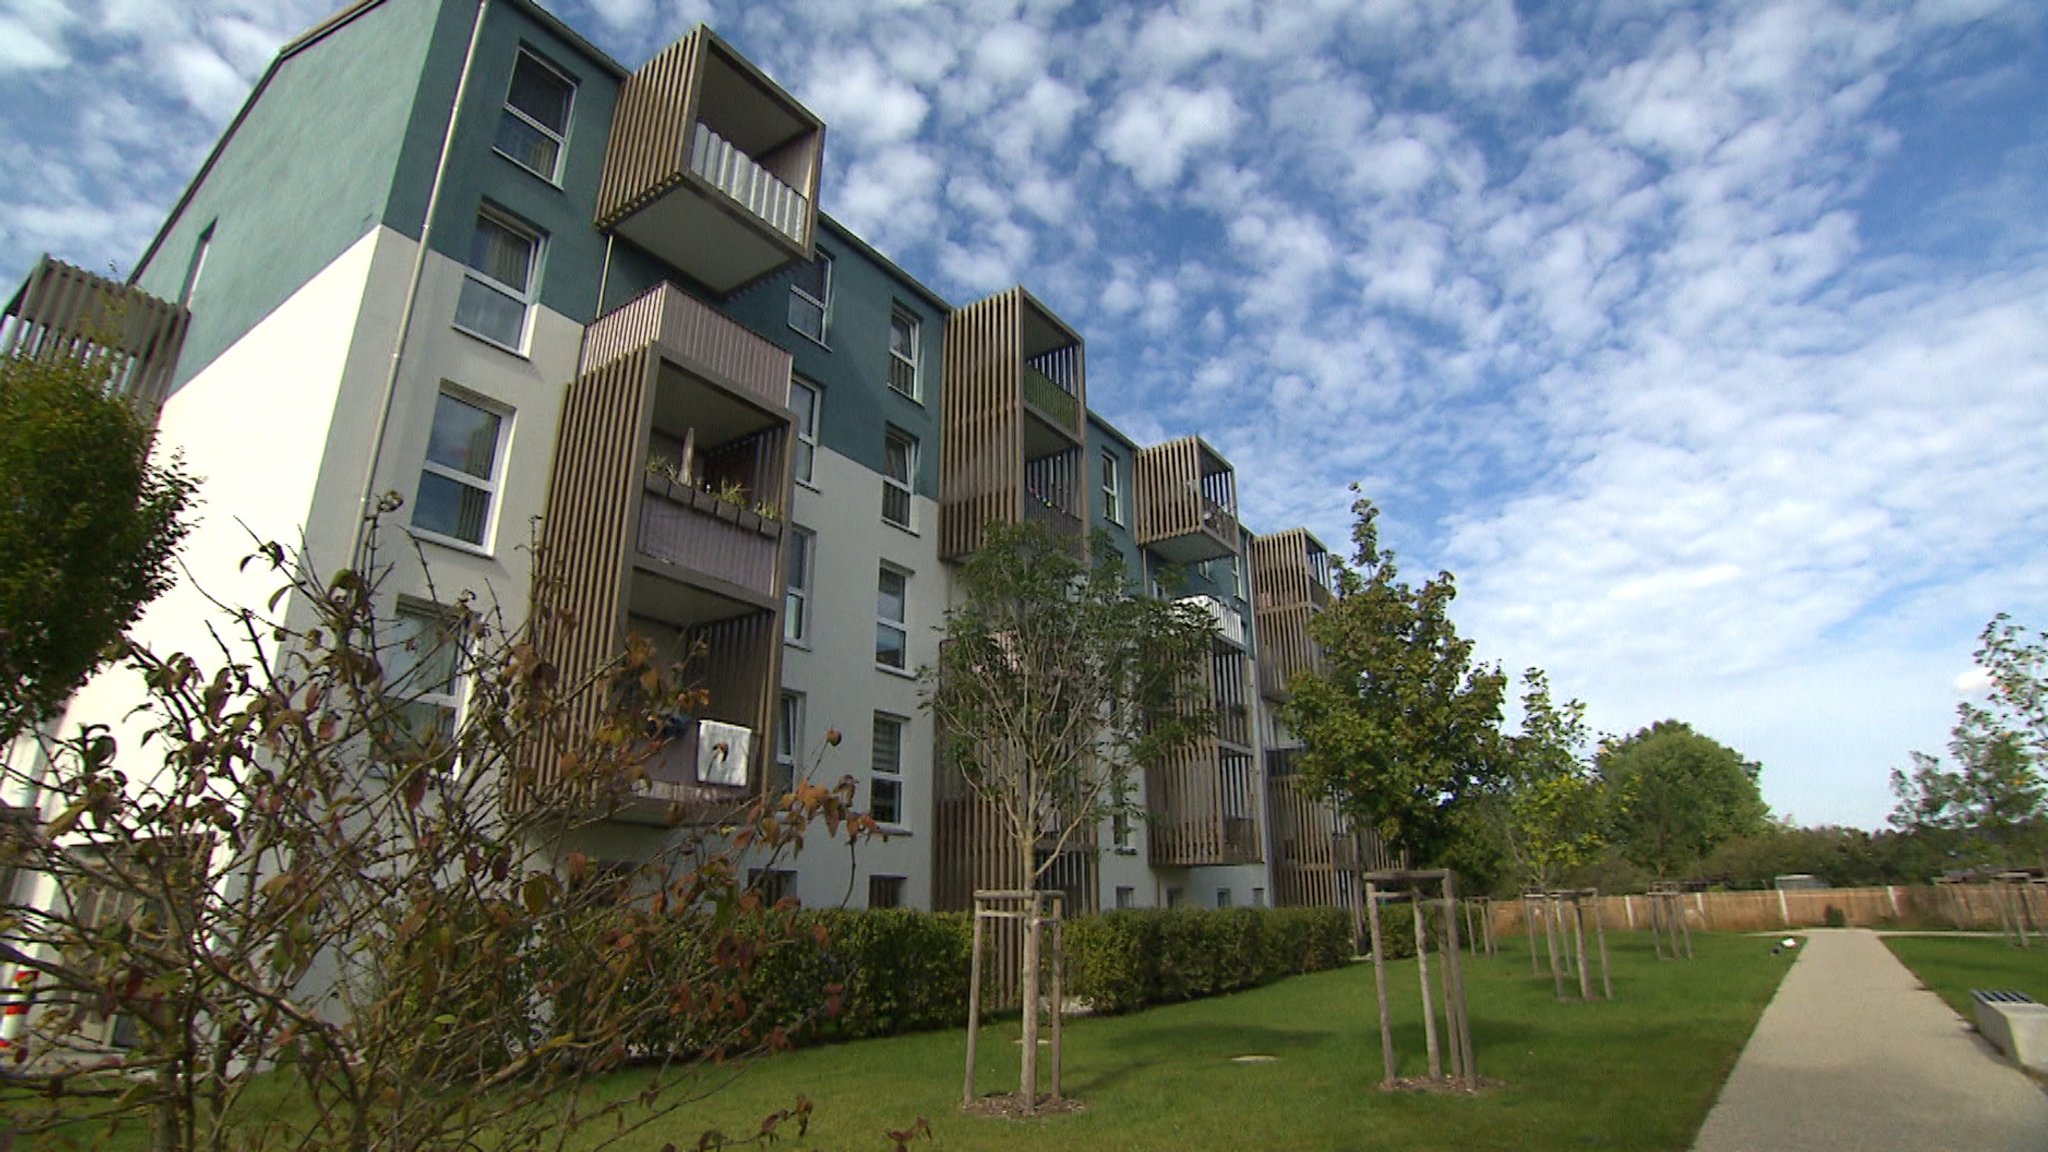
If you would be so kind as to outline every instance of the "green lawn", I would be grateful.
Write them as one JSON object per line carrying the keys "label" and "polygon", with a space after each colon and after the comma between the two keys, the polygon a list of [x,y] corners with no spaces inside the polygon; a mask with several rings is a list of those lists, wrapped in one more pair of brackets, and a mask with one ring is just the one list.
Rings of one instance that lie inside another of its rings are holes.
{"label": "green lawn", "polygon": [[[1548,975],[1532,979],[1520,939],[1507,940],[1501,957],[1467,962],[1470,1007],[1481,1074],[1497,1083],[1474,1097],[1383,1093],[1370,964],[1296,979],[1249,992],[1120,1017],[1069,1022],[1066,1088],[1085,1110],[1031,1122],[963,1117],[957,1110],[965,1046],[961,1032],[936,1033],[803,1050],[721,1075],[722,1090],[631,1135],[622,1148],[694,1147],[707,1128],[746,1138],[758,1130],[762,1117],[806,1095],[815,1109],[807,1137],[784,1129],[775,1149],[886,1149],[883,1133],[927,1118],[934,1135],[911,1146],[939,1150],[1457,1149],[1686,1149],[1793,956],[1770,956],[1768,941],[1742,936],[1695,935],[1696,961],[1658,961],[1646,934],[1611,935],[1616,1002],[1557,1004]],[[1404,1074],[1419,1074],[1425,1064],[1413,960],[1389,969]],[[983,1031],[980,1090],[991,1093],[1015,1088],[1017,1025],[1012,1021]],[[620,1095],[639,1091],[643,1078],[628,1072],[605,1086]],[[1277,1064],[1237,1065],[1231,1056],[1277,1055]]]}
{"label": "green lawn", "polygon": [[1954,936],[1895,936],[1883,938],[1896,956],[1929,988],[1937,993],[1967,1020],[1974,1022],[1974,1007],[1968,993],[1973,989],[2014,989],[2048,1003],[2048,940],[2032,940],[2032,948],[2020,949],[1995,936]]}
{"label": "green lawn", "polygon": [[[1687,1148],[1792,956],[1770,956],[1767,941],[1701,934],[1696,961],[1658,961],[1646,935],[1612,935],[1615,1003],[1556,1004],[1548,977],[1531,979],[1526,952],[1471,963],[1467,974],[1481,1075],[1502,1082],[1474,1099],[1379,1092],[1380,1060],[1370,965],[1291,980],[1238,995],[1069,1025],[1067,1091],[1087,1104],[1083,1112],[1026,1123],[958,1115],[964,1036],[933,1034],[802,1051],[758,1064],[722,1093],[665,1122],[638,1147],[691,1146],[706,1126],[742,1136],[799,1092],[816,1102],[809,1136],[778,1148],[887,1148],[880,1133],[928,1118],[935,1149],[1444,1149]],[[1412,960],[1391,970],[1405,1074],[1423,1070],[1423,1043]],[[983,1033],[982,1092],[1015,1087],[1015,1023]],[[1229,1057],[1248,1053],[1279,1056],[1275,1064],[1236,1066]]]}

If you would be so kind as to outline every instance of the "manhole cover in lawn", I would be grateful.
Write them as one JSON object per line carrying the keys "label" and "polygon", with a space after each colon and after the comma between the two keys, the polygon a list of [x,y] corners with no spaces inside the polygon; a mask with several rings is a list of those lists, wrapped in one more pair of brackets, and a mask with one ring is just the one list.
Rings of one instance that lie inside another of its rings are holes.
{"label": "manhole cover in lawn", "polygon": [[1278,1062],[1279,1057],[1271,1055],[1242,1055],[1231,1058],[1231,1062],[1244,1065],[1257,1064],[1268,1064]]}

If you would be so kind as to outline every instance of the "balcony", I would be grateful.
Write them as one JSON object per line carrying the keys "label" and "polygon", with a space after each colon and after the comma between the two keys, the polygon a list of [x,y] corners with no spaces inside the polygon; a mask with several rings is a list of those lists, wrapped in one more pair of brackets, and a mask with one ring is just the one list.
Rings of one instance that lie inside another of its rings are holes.
{"label": "balcony", "polygon": [[1270,699],[1286,700],[1292,679],[1301,673],[1318,671],[1323,665],[1311,631],[1311,619],[1331,602],[1333,581],[1329,553],[1314,536],[1302,528],[1254,538],[1251,550],[1260,683],[1261,692]]}
{"label": "balcony", "polygon": [[823,123],[717,36],[701,26],[649,61],[621,87],[600,185],[595,223],[653,252],[715,292],[728,293],[786,265],[811,259],[818,179],[822,167]]}
{"label": "balcony", "polygon": [[1210,746],[1172,764],[1147,769],[1149,862],[1156,867],[1213,866],[1257,863],[1263,858],[1257,815],[1259,804],[1258,782],[1253,760],[1248,754],[1227,751],[1219,754]]}
{"label": "balcony", "polygon": [[1239,544],[1234,468],[1199,437],[1190,437],[1138,450],[1135,461],[1137,541],[1170,562],[1185,565],[1236,554]]}
{"label": "balcony", "polygon": [[1251,551],[1256,611],[1261,613],[1274,608],[1310,607],[1319,610],[1328,606],[1333,594],[1334,582],[1331,557],[1323,544],[1304,528],[1296,528],[1254,538]]}
{"label": "balcony", "polygon": [[1241,649],[1246,643],[1244,618],[1237,610],[1213,595],[1202,594],[1180,598],[1178,603],[1198,609],[1214,621],[1219,638],[1224,642]]}
{"label": "balcony", "polygon": [[1079,481],[1086,416],[1084,348],[1079,336],[1019,287],[956,310],[946,321],[942,408],[940,556],[953,561],[974,552],[988,523],[1045,522],[1079,542],[1086,536],[1085,490]]}
{"label": "balcony", "polygon": [[[770,733],[779,684],[784,518],[788,508],[794,417],[787,407],[790,355],[674,288],[663,285],[597,320],[587,332],[582,372],[567,388],[543,525],[538,602],[537,642],[566,679],[593,676],[618,652],[628,631],[673,648],[673,659],[690,663],[710,697],[699,718]],[[701,807],[733,790],[703,787],[664,758],[683,754],[672,745],[651,764],[645,802],[623,818],[640,819],[684,801]],[[769,741],[750,741],[747,788],[762,783]]]}
{"label": "balcony", "polygon": [[159,407],[169,395],[190,316],[186,309],[44,255],[0,315],[0,355],[73,357],[106,367],[109,391],[151,408]]}

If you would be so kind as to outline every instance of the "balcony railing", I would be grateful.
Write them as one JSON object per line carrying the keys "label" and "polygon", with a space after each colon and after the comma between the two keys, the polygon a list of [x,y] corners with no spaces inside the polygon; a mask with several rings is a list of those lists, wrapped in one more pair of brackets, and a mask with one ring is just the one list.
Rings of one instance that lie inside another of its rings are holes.
{"label": "balcony railing", "polygon": [[587,330],[581,366],[584,373],[653,344],[677,359],[712,371],[741,390],[780,409],[788,407],[791,354],[672,285],[663,283],[594,321]]}
{"label": "balcony railing", "polygon": [[1056,536],[1073,537],[1081,535],[1083,530],[1081,521],[1061,508],[1048,503],[1027,490],[1024,497],[1025,521],[1045,524]]}
{"label": "balcony railing", "polygon": [[56,356],[75,358],[100,366],[106,371],[109,392],[151,405],[161,405],[168,395],[190,317],[187,309],[44,255],[0,315],[0,353],[29,357]]}
{"label": "balcony railing", "polygon": [[1078,414],[1076,397],[1048,376],[1032,367],[1026,366],[1023,373],[1025,400],[1061,427],[1068,428],[1076,426]]}
{"label": "balcony railing", "polygon": [[691,171],[706,180],[797,244],[806,244],[809,206],[805,197],[756,163],[752,158],[701,122],[693,133],[690,161]]}
{"label": "balcony railing", "polygon": [[747,590],[769,599],[780,595],[777,572],[782,524],[721,500],[706,492],[649,476],[641,508],[639,550],[644,555]]}
{"label": "balcony railing", "polygon": [[1243,615],[1214,596],[1204,594],[1180,598],[1179,603],[1201,609],[1214,620],[1221,638],[1242,648],[1246,643]]}

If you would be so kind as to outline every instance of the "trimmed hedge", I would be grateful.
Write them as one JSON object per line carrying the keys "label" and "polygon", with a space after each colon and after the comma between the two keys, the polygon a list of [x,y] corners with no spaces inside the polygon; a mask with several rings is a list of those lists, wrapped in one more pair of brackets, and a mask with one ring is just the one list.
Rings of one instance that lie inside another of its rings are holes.
{"label": "trimmed hedge", "polygon": [[1128,910],[1075,920],[1066,926],[1068,985],[1073,996],[1088,1001],[1097,1012],[1126,1012],[1153,1004],[1194,999],[1264,984],[1287,976],[1337,967],[1353,955],[1349,913],[1338,909],[1184,909]]}
{"label": "trimmed hedge", "polygon": [[[704,1049],[714,1035],[759,1039],[780,1028],[794,1044],[877,1037],[962,1026],[967,1016],[972,929],[971,915],[900,910],[772,910],[755,913],[773,924],[724,924],[744,939],[765,934],[782,942],[754,951],[736,967],[716,958],[714,921],[698,915],[633,920],[634,962],[618,993],[643,1004],[682,1003],[669,991],[679,979],[693,982],[687,1011],[652,1011],[638,1017],[621,1041],[641,1058]],[[1200,998],[1344,964],[1352,954],[1349,914],[1338,909],[1259,909],[1121,911],[1067,922],[1067,992],[1103,1012],[1125,1012],[1152,1004]],[[572,971],[592,962],[622,931],[618,921],[596,917],[575,947],[554,950],[547,963]],[[596,990],[571,977],[554,988],[553,1026],[574,1029],[575,1007]]]}

